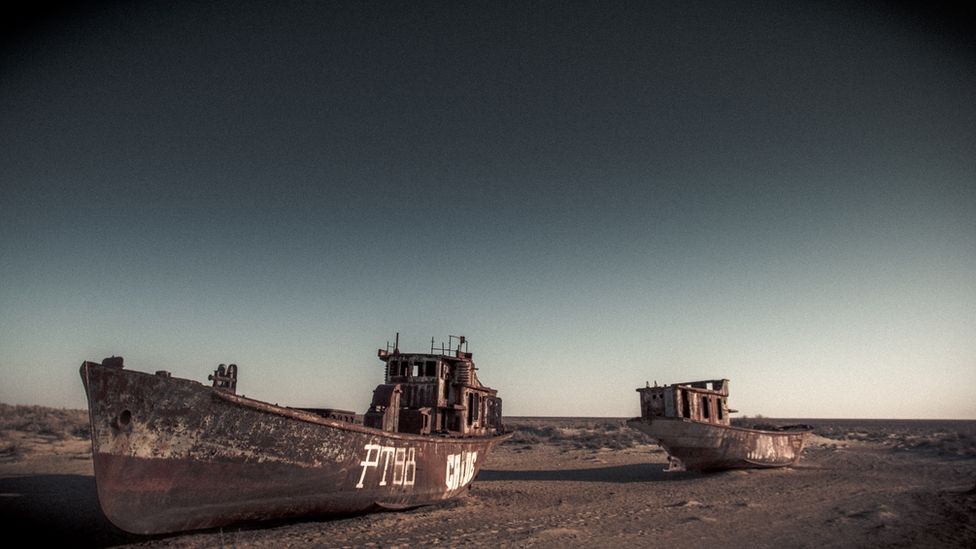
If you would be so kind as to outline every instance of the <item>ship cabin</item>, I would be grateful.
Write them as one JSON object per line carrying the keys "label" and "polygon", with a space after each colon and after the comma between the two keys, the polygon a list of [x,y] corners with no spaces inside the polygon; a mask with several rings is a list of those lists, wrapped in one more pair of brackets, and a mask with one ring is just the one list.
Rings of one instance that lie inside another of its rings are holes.
{"label": "ship cabin", "polygon": [[656,418],[680,418],[698,422],[722,425],[730,425],[729,414],[736,411],[728,409],[728,379],[713,380],[688,382],[662,386],[658,386],[656,382],[653,387],[649,384],[644,388],[636,389],[640,394],[641,414],[644,419],[652,421]]}
{"label": "ship cabin", "polygon": [[[433,339],[430,353],[401,353],[397,347],[377,350],[379,359],[385,363],[385,382],[374,390],[371,406],[364,416],[364,425],[388,431],[417,434],[437,434],[453,436],[485,436],[503,432],[502,421],[502,400],[496,396],[497,391],[480,384],[471,353],[467,351],[467,340],[462,336],[451,336],[447,347],[434,348]],[[454,338],[458,340],[457,348],[452,350]]]}

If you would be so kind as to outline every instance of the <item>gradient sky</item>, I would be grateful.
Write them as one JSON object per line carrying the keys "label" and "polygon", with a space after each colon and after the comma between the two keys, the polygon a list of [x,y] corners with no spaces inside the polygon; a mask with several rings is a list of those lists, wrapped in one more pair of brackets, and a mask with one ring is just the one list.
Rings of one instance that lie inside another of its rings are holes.
{"label": "gradient sky", "polygon": [[19,15],[5,35],[0,64],[0,402],[85,407],[80,362],[120,354],[133,370],[164,370],[202,382],[219,362],[241,365],[239,392],[274,403],[365,410],[383,371],[374,353],[399,331],[404,351],[421,351],[453,334],[467,335],[483,382],[498,389],[507,415],[629,416],[638,414],[638,385],[725,377],[731,379],[731,405],[744,413],[786,417],[976,418],[976,42],[964,21],[902,3],[520,2],[463,3],[257,2],[109,2]]}

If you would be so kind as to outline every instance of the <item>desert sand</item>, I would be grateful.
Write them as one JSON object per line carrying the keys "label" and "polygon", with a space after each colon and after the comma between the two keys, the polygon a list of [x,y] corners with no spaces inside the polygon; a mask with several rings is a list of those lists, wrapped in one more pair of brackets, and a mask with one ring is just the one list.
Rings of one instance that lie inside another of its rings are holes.
{"label": "desert sand", "polygon": [[64,410],[53,428],[40,420],[24,421],[23,407],[3,406],[0,435],[0,511],[7,536],[24,536],[32,543],[57,542],[74,546],[237,547],[455,547],[464,545],[514,547],[616,546],[733,547],[870,547],[875,546],[976,547],[976,421],[800,420],[817,428],[798,466],[792,468],[711,473],[666,472],[667,455],[648,438],[624,426],[623,419],[548,418],[508,418],[516,436],[488,456],[468,495],[437,506],[340,518],[261,524],[157,537],[135,536],[116,529],[100,514],[85,427],[74,423],[84,412]]}

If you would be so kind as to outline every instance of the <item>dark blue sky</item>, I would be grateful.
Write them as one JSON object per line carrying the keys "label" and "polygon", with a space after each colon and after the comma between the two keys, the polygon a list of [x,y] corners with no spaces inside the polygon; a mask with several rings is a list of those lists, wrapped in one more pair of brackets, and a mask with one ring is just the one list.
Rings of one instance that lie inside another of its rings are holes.
{"label": "dark blue sky", "polygon": [[460,331],[471,338],[483,381],[500,389],[508,414],[629,415],[637,412],[635,387],[649,380],[731,377],[736,408],[769,416],[976,417],[976,406],[965,389],[976,381],[976,46],[965,19],[909,4],[655,3],[571,3],[147,2],[134,5],[108,3],[18,14],[0,57],[0,358],[0,401],[79,406],[85,401],[74,369],[81,361],[121,353],[134,369],[167,369],[199,380],[220,361],[242,364],[242,387],[250,396],[297,405],[326,405],[363,410],[381,371],[372,353],[398,330],[412,349]]}

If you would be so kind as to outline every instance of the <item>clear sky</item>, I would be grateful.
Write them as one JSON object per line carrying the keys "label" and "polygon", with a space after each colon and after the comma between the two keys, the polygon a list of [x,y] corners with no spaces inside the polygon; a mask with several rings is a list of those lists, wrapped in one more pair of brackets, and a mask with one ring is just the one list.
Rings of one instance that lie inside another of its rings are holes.
{"label": "clear sky", "polygon": [[239,392],[275,403],[365,410],[383,371],[374,353],[399,331],[403,351],[421,351],[450,334],[468,335],[482,382],[498,389],[507,415],[636,416],[639,385],[726,377],[731,379],[731,405],[744,413],[786,417],[976,418],[976,33],[953,13],[919,9],[910,3],[672,2],[473,2],[227,2],[103,3],[17,14],[6,23],[0,60],[0,402],[84,407],[80,362],[120,354],[133,370],[165,370],[200,381],[221,362],[241,365]]}

